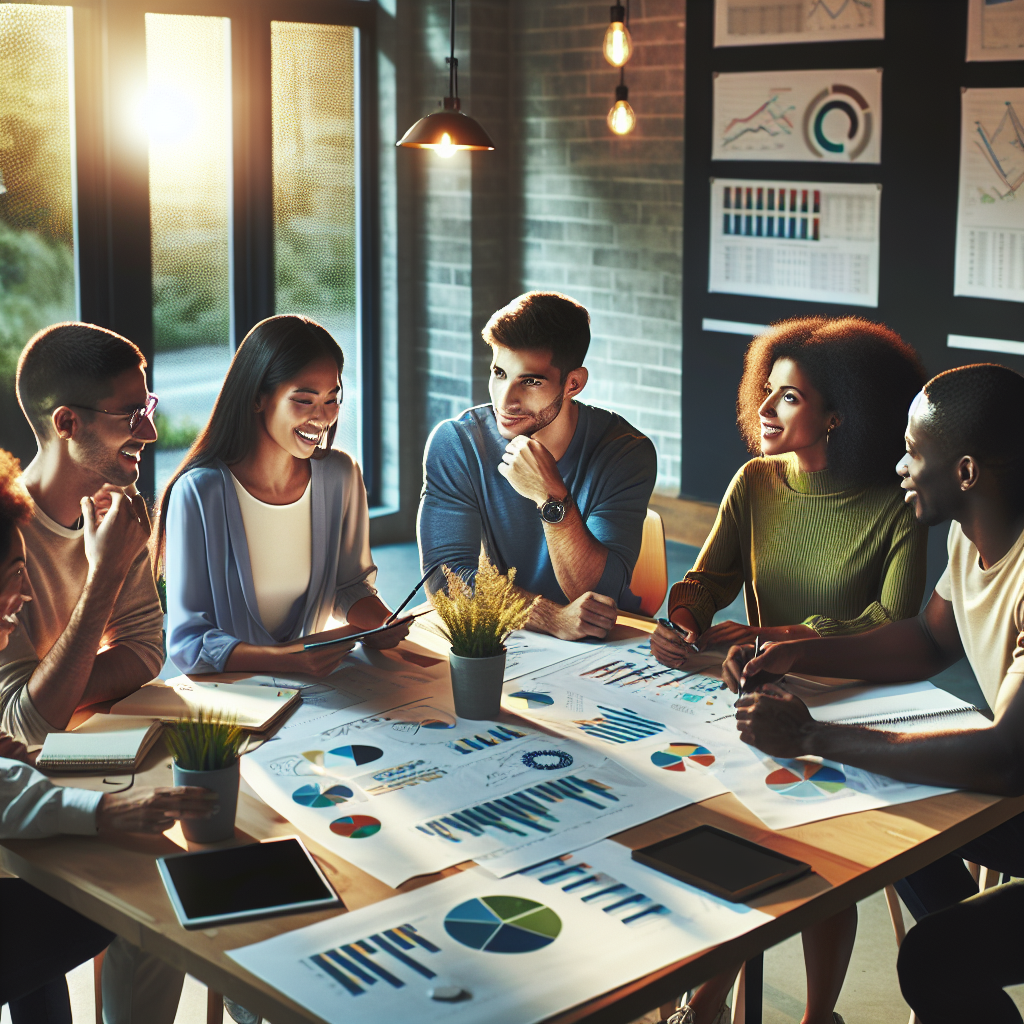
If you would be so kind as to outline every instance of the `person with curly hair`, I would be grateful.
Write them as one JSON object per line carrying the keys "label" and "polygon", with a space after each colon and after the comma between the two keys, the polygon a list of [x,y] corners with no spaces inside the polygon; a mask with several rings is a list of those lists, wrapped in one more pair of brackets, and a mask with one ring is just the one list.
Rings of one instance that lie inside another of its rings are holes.
{"label": "person with curly hair", "polygon": [[[688,649],[682,638],[703,650],[760,639],[767,641],[862,633],[918,614],[925,586],[927,532],[904,501],[893,469],[902,454],[906,410],[926,379],[914,350],[889,328],[857,317],[795,317],[774,325],[750,342],[737,400],[738,426],[755,456],[736,473],[721,504],[716,522],[691,571],[671,588],[668,616],[684,633],[660,625],[651,640],[652,651],[661,663],[678,669],[686,662]],[[856,933],[855,906],[803,933],[809,993],[803,1024],[831,1024]],[[716,1020],[736,972],[710,980],[681,1012],[679,1021],[704,1024]],[[712,625],[714,614],[732,601],[743,588],[748,624],[727,621]]]}
{"label": "person with curly hair", "polygon": [[[153,789],[138,787],[124,793],[102,793],[55,785],[33,768],[34,754],[12,736],[0,731],[0,838],[39,838],[60,833],[87,835],[109,830],[158,833],[168,829],[178,817],[207,817],[214,809],[212,792],[195,787]],[[0,905],[4,911],[0,933],[0,1005],[8,1003],[13,1024],[71,1024],[72,1019],[65,973],[109,946],[115,935],[18,878],[0,878]],[[32,598],[23,528],[32,520],[33,502],[21,481],[19,460],[0,448],[0,651],[5,649],[17,627],[19,615]],[[127,1020],[132,1009],[123,1005],[124,983],[105,987],[105,1020]],[[150,1019],[147,1006],[145,1018],[139,1006],[135,1020]]]}

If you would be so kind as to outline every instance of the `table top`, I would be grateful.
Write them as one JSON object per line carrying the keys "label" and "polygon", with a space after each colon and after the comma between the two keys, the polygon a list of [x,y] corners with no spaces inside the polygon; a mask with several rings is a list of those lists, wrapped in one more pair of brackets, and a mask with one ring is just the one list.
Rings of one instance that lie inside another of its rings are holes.
{"label": "table top", "polygon": [[[965,792],[956,792],[894,807],[857,813],[772,832],[730,793],[691,805],[613,837],[633,849],[704,824],[714,825],[811,864],[814,873],[749,902],[774,919],[737,938],[679,962],[552,1018],[558,1024],[624,1024],[724,969],[744,961],[815,922],[824,919],[1024,811],[1024,798],[1002,798]],[[321,1020],[243,969],[226,952],[325,919],[338,911],[321,911],[188,932],[179,925],[156,869],[155,858],[189,848],[177,826],[162,835],[61,836],[42,840],[7,840],[0,844],[0,865],[52,896],[278,1024]],[[405,882],[396,891],[305,836],[305,842],[349,911],[449,876],[468,864]],[[297,833],[296,828],[268,806],[242,781],[234,841],[249,842]],[[135,785],[170,785],[170,762],[161,742],[148,754]],[[423,647],[444,654],[443,641],[430,631],[417,627],[412,638]],[[615,631],[619,635],[654,627],[650,621],[623,614]],[[101,780],[64,777],[60,783],[110,789]]]}

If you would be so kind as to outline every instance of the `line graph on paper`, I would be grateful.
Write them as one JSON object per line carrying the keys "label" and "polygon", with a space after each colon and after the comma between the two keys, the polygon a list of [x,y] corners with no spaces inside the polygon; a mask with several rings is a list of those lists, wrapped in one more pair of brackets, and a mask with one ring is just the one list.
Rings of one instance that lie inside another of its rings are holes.
{"label": "line graph on paper", "polygon": [[786,103],[780,94],[776,94],[756,108],[753,112],[746,116],[732,118],[724,128],[721,141],[723,148],[728,147],[746,138],[762,135],[770,139],[794,134],[795,128],[792,116],[796,110],[795,105]]}
{"label": "line graph on paper", "polygon": [[884,0],[716,0],[715,46],[848,39],[882,38],[884,30]]}
{"label": "line graph on paper", "polygon": [[876,12],[873,0],[813,0],[808,7],[805,17],[805,23],[808,28],[815,30],[862,28],[874,26]]}
{"label": "line graph on paper", "polygon": [[1019,114],[1012,102],[1006,100],[1004,112],[993,129],[980,120],[975,121],[976,140],[975,145],[993,171],[997,181],[988,187],[981,189],[980,202],[994,203],[1014,199],[1024,179],[1024,128]]}

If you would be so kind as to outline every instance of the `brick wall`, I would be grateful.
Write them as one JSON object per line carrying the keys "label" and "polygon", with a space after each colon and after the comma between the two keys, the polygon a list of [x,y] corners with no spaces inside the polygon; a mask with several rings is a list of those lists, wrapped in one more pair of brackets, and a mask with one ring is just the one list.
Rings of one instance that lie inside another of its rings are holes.
{"label": "brick wall", "polygon": [[[415,430],[404,430],[404,507],[413,504],[422,442],[436,423],[486,399],[488,353],[478,334],[492,312],[530,287],[562,290],[587,306],[592,315],[591,380],[584,398],[617,410],[654,440],[659,452],[659,486],[678,489],[680,447],[683,68],[683,4],[677,0],[632,0],[631,24],[636,50],[626,72],[638,124],[631,137],[614,138],[605,123],[619,73],[606,64],[599,49],[608,18],[608,4],[573,0],[459,0],[456,45],[463,108],[483,123],[498,147],[496,153],[459,154],[445,161],[430,152],[401,151],[398,176],[407,190],[400,215],[404,270],[399,291],[401,351],[415,378],[404,389],[407,403],[415,403]],[[399,108],[409,122],[434,110],[447,90],[448,4],[443,0],[397,0]]]}

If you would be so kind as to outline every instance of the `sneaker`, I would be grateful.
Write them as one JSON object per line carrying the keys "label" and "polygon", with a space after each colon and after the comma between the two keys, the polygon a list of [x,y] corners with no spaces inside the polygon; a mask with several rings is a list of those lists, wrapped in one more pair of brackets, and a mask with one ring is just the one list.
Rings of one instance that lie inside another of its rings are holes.
{"label": "sneaker", "polygon": [[224,1007],[230,1018],[238,1024],[262,1024],[262,1018],[258,1015],[247,1009],[225,996],[223,1000]]}

